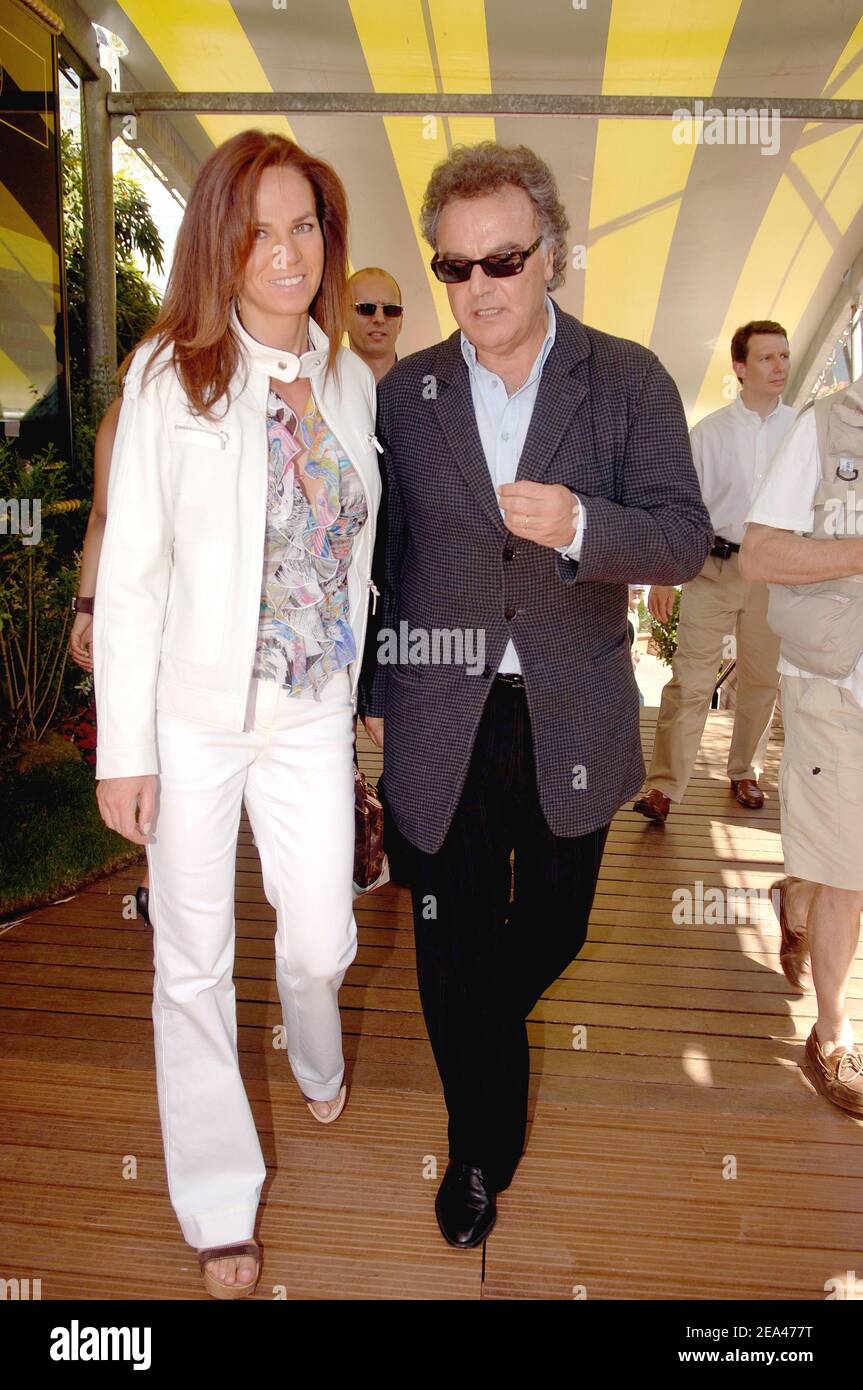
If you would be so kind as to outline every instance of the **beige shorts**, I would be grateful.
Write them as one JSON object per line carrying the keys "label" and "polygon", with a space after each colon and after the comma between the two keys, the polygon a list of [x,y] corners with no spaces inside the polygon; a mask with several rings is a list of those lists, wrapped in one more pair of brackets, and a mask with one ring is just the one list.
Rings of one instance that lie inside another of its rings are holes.
{"label": "beige shorts", "polygon": [[858,891],[863,890],[863,709],[850,692],[821,677],[804,678],[781,675],[781,702],[785,741],[779,779],[782,843],[787,874],[822,885]]}

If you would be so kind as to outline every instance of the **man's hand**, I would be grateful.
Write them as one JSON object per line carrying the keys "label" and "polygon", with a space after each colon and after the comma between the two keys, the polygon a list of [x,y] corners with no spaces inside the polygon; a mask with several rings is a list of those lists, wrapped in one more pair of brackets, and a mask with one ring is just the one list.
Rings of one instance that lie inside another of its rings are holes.
{"label": "man's hand", "polygon": [[574,539],[579,518],[579,503],[573,493],[563,485],[522,481],[503,485],[498,490],[505,526],[514,535],[551,548],[558,548],[570,545]]}
{"label": "man's hand", "polygon": [[648,600],[648,609],[653,618],[658,622],[665,623],[671,619],[673,612],[676,591],[674,587],[654,585],[650,589]]}
{"label": "man's hand", "polygon": [[152,774],[143,776],[102,779],[97,786],[97,801],[103,821],[110,828],[136,844],[145,844],[149,842],[155,808],[156,776]]}
{"label": "man's hand", "polygon": [[384,719],[379,717],[374,717],[368,716],[361,719],[369,736],[378,748],[383,749],[384,745]]}

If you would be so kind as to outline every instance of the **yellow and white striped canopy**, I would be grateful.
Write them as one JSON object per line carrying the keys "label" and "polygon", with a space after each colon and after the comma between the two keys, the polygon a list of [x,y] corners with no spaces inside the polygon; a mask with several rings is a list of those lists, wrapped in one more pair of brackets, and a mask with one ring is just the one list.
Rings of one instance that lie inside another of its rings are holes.
{"label": "yellow and white striped canopy", "polygon": [[[649,344],[673,373],[692,421],[728,400],[729,342],[735,327],[751,318],[776,318],[787,327],[796,361],[804,358],[863,243],[863,124],[782,122],[778,149],[766,154],[758,144],[677,143],[668,120],[520,116],[462,117],[347,115],[179,115],[169,119],[196,159],[239,129],[254,125],[277,129],[333,163],[347,186],[352,216],[351,262],[390,268],[402,286],[407,313],[400,351],[426,346],[454,327],[444,289],[429,272],[430,251],[417,232],[417,212],[430,171],[454,144],[486,138],[529,145],[552,164],[570,217],[573,258],[557,301],[592,325]],[[88,15],[121,36],[130,50],[124,65],[143,89],[162,91],[329,91],[449,93],[585,93],[625,95],[863,98],[863,21],[860,0],[543,0],[143,0],[83,0]]]}

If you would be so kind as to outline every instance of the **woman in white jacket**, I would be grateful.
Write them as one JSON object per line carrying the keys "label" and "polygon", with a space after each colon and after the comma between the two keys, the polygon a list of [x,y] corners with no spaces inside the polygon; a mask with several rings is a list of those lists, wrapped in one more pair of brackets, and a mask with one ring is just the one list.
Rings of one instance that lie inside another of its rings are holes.
{"label": "woman in white jacket", "polygon": [[281,137],[250,130],[221,145],[202,166],[189,198],[161,314],[129,361],[110,475],[106,527],[94,604],[98,802],[106,824],[147,849],[155,951],[154,1018],[158,1093],[170,1196],[186,1240],[198,1249],[206,1286],[218,1298],[252,1293],[260,1271],[260,1250],[252,1236],[265,1167],[238,1063],[233,977],[235,856],[241,805],[245,803],[259,853],[267,897],[277,912],[276,969],[289,1062],[316,1119],[335,1120],[346,1100],[337,991],[357,948],[352,901],[353,828],[353,718],[366,623],[379,484],[372,373],[341,345],[347,301],[347,214],[344,190],[332,169]]}

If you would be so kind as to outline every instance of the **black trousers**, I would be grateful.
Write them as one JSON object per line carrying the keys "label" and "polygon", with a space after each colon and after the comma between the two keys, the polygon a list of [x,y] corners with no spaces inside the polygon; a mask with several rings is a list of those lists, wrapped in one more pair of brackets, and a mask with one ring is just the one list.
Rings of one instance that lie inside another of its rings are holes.
{"label": "black trousers", "polygon": [[480,724],[463,793],[445,841],[436,854],[414,850],[411,881],[420,997],[449,1113],[449,1157],[483,1168],[497,1191],[509,1185],[523,1149],[527,1116],[529,1056],[525,1019],[549,985],[556,980],[584,943],[608,826],[579,837],[557,837],[549,829],[539,803],[530,722],[524,691],[496,679]]}

